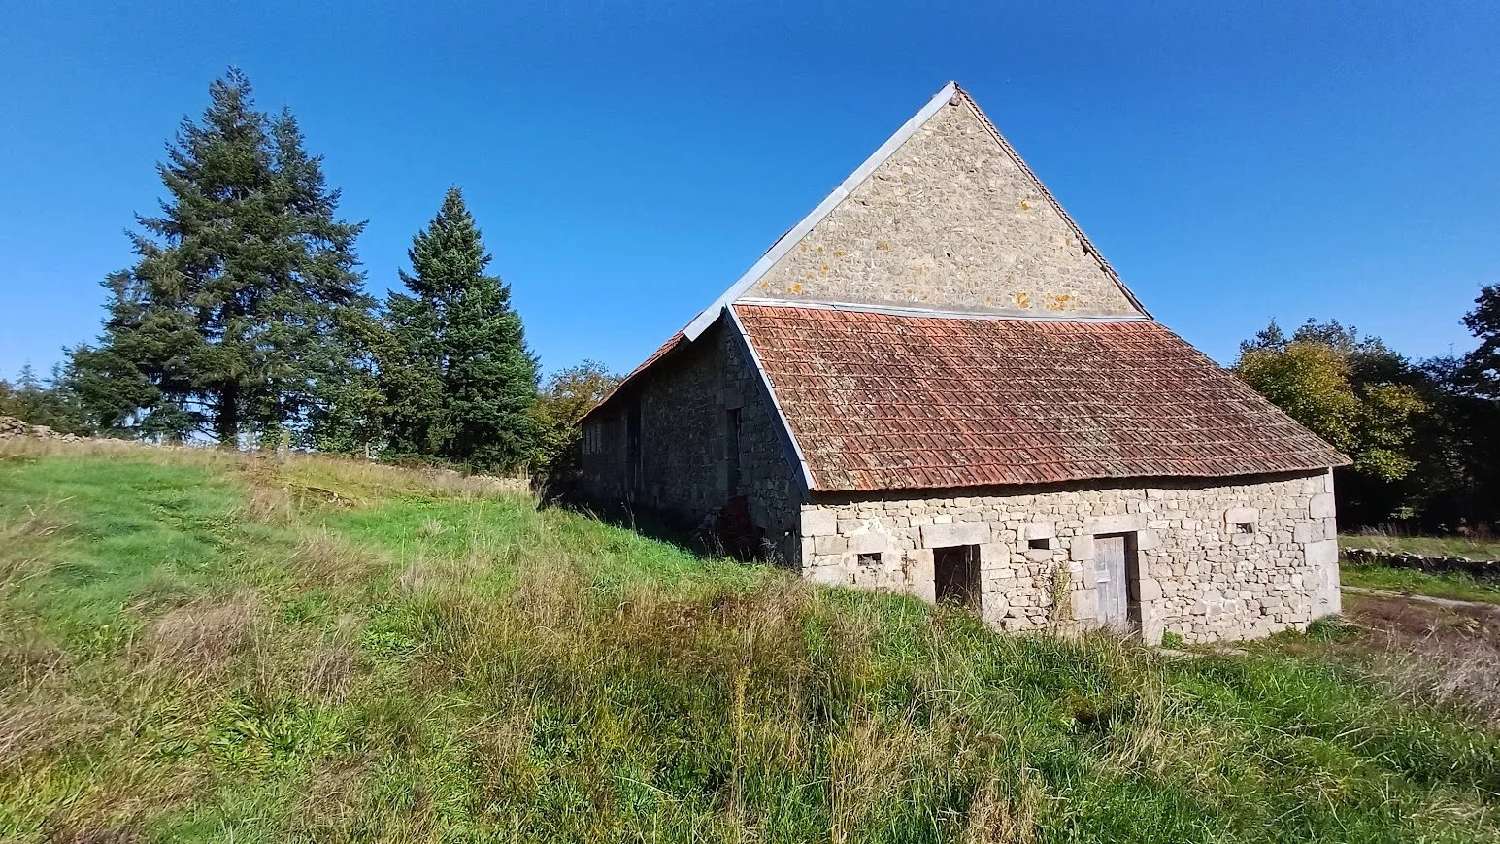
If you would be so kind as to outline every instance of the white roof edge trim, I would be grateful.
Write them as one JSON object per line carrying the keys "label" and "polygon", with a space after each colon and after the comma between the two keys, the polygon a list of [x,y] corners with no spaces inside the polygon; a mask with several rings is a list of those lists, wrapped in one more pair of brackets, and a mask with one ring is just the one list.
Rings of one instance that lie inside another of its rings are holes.
{"label": "white roof edge trim", "polygon": [[811,491],[816,489],[814,479],[804,454],[784,413],[775,390],[745,327],[732,307],[726,309],[738,335],[756,370],[759,379],[763,386],[798,464],[806,490]]}
{"label": "white roof edge trim", "polygon": [[957,93],[959,87],[951,80],[892,135],[810,213],[785,234],[743,275],[682,330],[689,341],[696,340],[718,317],[721,310],[754,284],[836,207],[878,167],[892,155]]}
{"label": "white roof edge trim", "polygon": [[970,320],[1055,322],[1121,322],[1154,321],[1148,314],[1053,313],[1039,313],[1017,310],[967,311],[957,310],[937,310],[916,306],[887,305],[836,301],[782,299],[763,297],[745,297],[735,300],[734,305],[782,307],[872,313],[909,317]]}

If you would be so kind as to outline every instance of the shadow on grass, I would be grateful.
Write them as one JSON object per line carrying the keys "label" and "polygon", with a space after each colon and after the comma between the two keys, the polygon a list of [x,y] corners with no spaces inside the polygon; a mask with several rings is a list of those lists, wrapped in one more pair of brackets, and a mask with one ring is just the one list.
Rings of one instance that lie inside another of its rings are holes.
{"label": "shadow on grass", "polygon": [[704,519],[696,523],[671,514],[647,508],[633,507],[626,502],[602,503],[571,492],[561,493],[545,492],[538,496],[538,510],[556,509],[594,519],[676,547],[686,553],[707,557],[728,558],[742,562],[763,563],[780,565],[777,555],[758,535],[747,535],[744,530],[725,530],[724,517]]}

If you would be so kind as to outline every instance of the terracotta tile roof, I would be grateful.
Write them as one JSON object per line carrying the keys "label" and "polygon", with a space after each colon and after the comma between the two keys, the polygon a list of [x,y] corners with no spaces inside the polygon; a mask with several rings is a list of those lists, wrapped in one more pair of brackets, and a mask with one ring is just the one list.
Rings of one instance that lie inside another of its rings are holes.
{"label": "terracotta tile roof", "polygon": [[759,359],[819,490],[882,490],[1024,484],[1125,477],[1213,477],[1311,469],[1345,464],[1347,459],[1166,328],[1153,321],[1052,321],[901,316],[873,312],[741,304],[733,306]]}

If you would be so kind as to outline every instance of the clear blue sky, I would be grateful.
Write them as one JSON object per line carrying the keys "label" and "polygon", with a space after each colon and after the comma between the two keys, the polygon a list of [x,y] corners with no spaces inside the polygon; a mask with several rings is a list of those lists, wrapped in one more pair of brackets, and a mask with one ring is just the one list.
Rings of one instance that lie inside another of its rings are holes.
{"label": "clear blue sky", "polygon": [[626,370],[711,300],[951,77],[967,87],[1158,317],[1221,361],[1272,316],[1290,325],[1310,316],[1342,318],[1418,357],[1473,347],[1459,321],[1482,284],[1500,281],[1500,17],[1491,4],[1180,3],[968,4],[954,7],[754,2],[711,9],[692,2],[628,9],[621,4],[228,4],[66,4],[0,2],[0,377],[29,361],[42,370],[60,358],[59,347],[93,338],[101,312],[100,278],[132,261],[122,230],[161,193],[152,167],[181,116],[202,111],[208,83],[233,63],[251,75],[262,108],[291,107],[343,195],[342,215],[370,221],[358,247],[372,292],[394,284],[412,233],[433,215],[448,184],[462,185],[548,371],[589,356]]}

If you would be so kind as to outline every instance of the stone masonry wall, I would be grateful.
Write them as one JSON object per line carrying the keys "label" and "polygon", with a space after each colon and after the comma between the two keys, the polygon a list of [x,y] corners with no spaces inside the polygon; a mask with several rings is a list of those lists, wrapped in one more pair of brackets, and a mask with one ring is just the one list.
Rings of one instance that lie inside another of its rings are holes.
{"label": "stone masonry wall", "polygon": [[[1138,549],[1141,634],[1153,644],[1168,630],[1191,642],[1263,637],[1286,627],[1301,629],[1316,618],[1340,611],[1332,474],[1324,474],[1258,477],[1227,484],[1158,480],[1137,489],[1124,484],[1080,485],[1020,492],[909,498],[896,494],[856,496],[815,495],[802,509],[802,558],[804,575],[818,582],[908,592],[933,601],[933,548],[955,545],[980,545],[981,615],[996,628],[1021,631],[1055,623],[1066,630],[1095,626],[1094,535],[1134,532]],[[1032,549],[1028,540],[1046,540],[1050,548]],[[879,562],[860,562],[860,555],[880,554]],[[1053,595],[1065,596],[1057,607]]]}
{"label": "stone masonry wall", "polygon": [[942,108],[771,269],[745,296],[1029,313],[1134,315],[1138,311],[1018,163],[1003,149],[970,103],[961,100]]}
{"label": "stone masonry wall", "polygon": [[[796,557],[796,528],[802,492],[798,474],[788,464],[783,437],[774,410],[737,332],[721,321],[675,357],[656,365],[636,387],[611,401],[611,407],[591,417],[585,426],[582,462],[584,495],[602,504],[652,512],[684,526],[699,526],[714,518],[731,499],[744,495],[752,523],[765,534],[764,554],[788,563]],[[627,488],[627,410],[634,397],[641,406],[641,474],[635,489]],[[739,409],[740,478],[736,489],[730,490],[728,411]]]}

